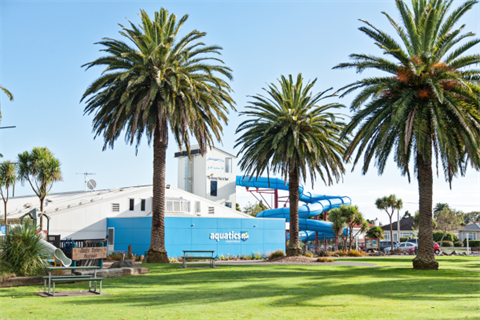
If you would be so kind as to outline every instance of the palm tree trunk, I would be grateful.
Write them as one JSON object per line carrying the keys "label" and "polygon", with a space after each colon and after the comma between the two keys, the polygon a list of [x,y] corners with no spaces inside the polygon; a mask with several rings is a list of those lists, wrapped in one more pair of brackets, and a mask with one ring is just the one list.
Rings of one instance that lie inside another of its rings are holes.
{"label": "palm tree trunk", "polygon": [[[40,212],[43,213],[44,208],[44,204],[45,196],[39,198],[40,202]],[[43,214],[40,218],[40,230],[43,230]]]}
{"label": "palm tree trunk", "polygon": [[[393,242],[393,231],[392,220],[393,212],[392,215],[389,215],[390,221],[390,229],[391,245],[391,252],[392,254],[394,249]],[[398,222],[397,223],[398,225]]]}
{"label": "palm tree trunk", "polygon": [[4,200],[4,210],[5,216],[4,220],[6,235],[8,235],[9,231],[9,227],[7,221],[7,201]]}
{"label": "palm tree trunk", "polygon": [[419,215],[418,250],[418,254],[413,261],[413,265],[414,269],[429,270],[438,270],[438,263],[435,259],[433,247],[433,229],[432,212],[433,190],[433,175],[431,163],[431,159],[426,159],[417,152],[417,166],[418,174],[417,174],[419,189]]}
{"label": "palm tree trunk", "polygon": [[338,251],[338,237],[339,236],[335,235],[335,251]]}
{"label": "palm tree trunk", "polygon": [[299,182],[298,169],[294,168],[289,171],[289,190],[290,212],[290,235],[289,244],[287,248],[287,256],[298,256],[302,255],[302,251],[299,245],[299,219],[298,215],[299,199]]}
{"label": "palm tree trunk", "polygon": [[[153,181],[152,215],[151,245],[148,251],[147,260],[150,263],[169,263],[169,261],[165,246],[165,179],[166,157],[166,151],[168,143],[166,122],[161,124],[158,119],[154,131],[154,142]],[[161,125],[165,126],[162,129]]]}

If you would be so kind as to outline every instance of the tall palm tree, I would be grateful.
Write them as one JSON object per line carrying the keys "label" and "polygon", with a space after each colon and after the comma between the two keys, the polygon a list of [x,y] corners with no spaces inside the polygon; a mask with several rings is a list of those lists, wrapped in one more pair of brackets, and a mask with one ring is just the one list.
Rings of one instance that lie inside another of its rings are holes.
{"label": "tall palm tree", "polygon": [[[343,235],[343,233],[346,223],[346,219],[341,209],[342,208],[334,208],[328,212],[328,220],[333,223],[332,228],[334,232],[335,236],[335,251],[338,251],[338,241],[339,237]],[[345,247],[345,240],[344,242],[344,249]]]}
{"label": "tall palm tree", "polygon": [[125,131],[126,143],[135,144],[137,150],[144,134],[149,144],[153,141],[153,196],[151,242],[148,255],[148,262],[169,262],[165,246],[165,180],[166,152],[170,131],[179,146],[184,146],[189,154],[191,137],[198,142],[202,155],[213,143],[214,139],[220,141],[222,130],[222,122],[226,123],[229,107],[234,110],[234,102],[230,95],[231,90],[228,84],[220,75],[232,80],[231,69],[223,65],[223,61],[211,55],[220,55],[221,46],[207,46],[199,40],[207,34],[196,30],[187,33],[184,37],[179,37],[178,33],[189,16],[184,16],[178,21],[175,15],[162,8],[151,20],[145,11],[141,10],[141,23],[138,27],[131,22],[129,28],[122,26],[120,33],[126,41],[105,38],[100,43],[107,55],[84,65],[88,69],[95,66],[105,66],[104,73],[88,87],[81,100],[86,100],[85,114],[94,114],[93,127],[95,137],[104,136],[104,151],[108,146],[113,148],[115,140]]}
{"label": "tall palm tree", "polygon": [[[385,196],[381,198],[377,198],[375,202],[377,209],[385,211],[389,217],[390,223],[390,230],[391,252],[393,252],[393,246],[394,248],[393,241],[393,230],[392,221],[393,215],[395,211],[400,209],[403,207],[403,203],[401,199],[397,199],[397,197],[393,194],[389,196]],[[397,221],[397,225],[401,222]]]}
{"label": "tall palm tree", "polygon": [[288,78],[282,76],[279,81],[280,89],[273,83],[265,90],[269,96],[255,95],[246,110],[240,113],[250,118],[240,124],[235,133],[243,133],[236,141],[235,147],[242,145],[238,155],[243,154],[239,162],[242,170],[247,174],[259,176],[265,171],[271,171],[281,174],[285,181],[289,180],[290,220],[290,237],[287,255],[301,255],[302,251],[299,245],[299,219],[298,215],[299,195],[299,180],[305,181],[309,175],[313,184],[318,175],[329,186],[340,179],[344,172],[342,160],[342,155],[346,147],[346,141],[340,141],[339,136],[344,127],[343,122],[339,121],[336,115],[327,110],[340,108],[344,106],[337,103],[318,105],[321,101],[334,95],[325,95],[330,89],[313,95],[311,91],[316,81],[308,82],[304,87],[302,75],[299,73],[295,82],[291,74]]}
{"label": "tall palm tree", "polygon": [[[7,161],[0,164],[0,194],[4,203],[4,221],[6,228],[7,235],[9,230],[8,224],[7,217],[7,206],[9,198],[9,188],[14,185],[17,178],[17,171],[16,173],[17,165],[9,161]],[[2,189],[5,188],[5,191]]]}
{"label": "tall palm tree", "polygon": [[[402,23],[397,22],[386,13],[384,14],[398,34],[401,43],[366,21],[360,30],[372,39],[388,58],[365,54],[351,54],[352,62],[339,64],[335,68],[353,68],[360,72],[369,69],[386,72],[386,76],[370,77],[352,83],[341,89],[344,95],[356,90],[361,90],[350,105],[354,116],[344,132],[345,136],[355,131],[354,137],[345,154],[345,160],[351,160],[355,151],[354,164],[358,163],[363,153],[364,157],[362,172],[366,173],[374,157],[379,174],[383,173],[390,153],[394,152],[394,160],[401,171],[410,180],[410,166],[412,161],[419,188],[420,231],[418,256],[412,261],[415,269],[439,269],[433,253],[432,218],[433,176],[432,163],[436,166],[438,175],[438,161],[442,164],[446,179],[451,184],[452,178],[459,174],[464,175],[468,162],[478,171],[480,163],[480,115],[478,106],[480,102],[480,70],[470,67],[480,62],[480,55],[463,55],[470,49],[480,42],[478,38],[459,45],[462,40],[474,36],[472,32],[462,33],[464,26],[456,27],[462,16],[476,4],[478,0],[468,0],[452,11],[448,12],[454,1],[434,0],[413,0],[411,9],[401,0],[395,0]],[[435,155],[436,164],[432,161]]]}
{"label": "tall palm tree", "polygon": [[[59,161],[47,147],[34,147],[31,152],[26,151],[22,153],[18,154],[18,179],[22,182],[28,181],[28,182],[39,199],[40,203],[40,211],[44,212],[44,200],[52,188],[54,183],[62,180],[61,165]],[[43,229],[43,215],[40,219],[40,229]]]}
{"label": "tall palm tree", "polygon": [[1,90],[6,94],[9,99],[9,100],[13,100],[13,98],[14,98],[12,93],[4,87],[0,85],[0,90]]}

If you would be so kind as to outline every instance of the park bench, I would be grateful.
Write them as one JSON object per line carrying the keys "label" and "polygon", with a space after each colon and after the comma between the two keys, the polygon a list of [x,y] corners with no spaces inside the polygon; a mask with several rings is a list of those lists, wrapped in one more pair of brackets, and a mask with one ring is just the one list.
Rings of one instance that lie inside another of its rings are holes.
{"label": "park bench", "polygon": [[186,268],[186,260],[210,260],[210,266],[211,268],[215,268],[215,259],[213,255],[214,251],[206,250],[183,250],[183,264],[182,268]]}
{"label": "park bench", "polygon": [[[44,293],[53,296],[55,295],[55,282],[80,282],[89,281],[89,292],[100,294],[102,290],[102,282],[103,278],[96,276],[96,271],[101,268],[97,266],[82,266],[60,267],[49,267],[51,266],[45,268],[49,275],[43,277],[44,281]],[[59,270],[71,270],[73,271],[79,269],[94,269],[94,275],[83,275],[77,276],[67,275],[51,276],[52,271]],[[94,283],[94,290],[92,291],[91,284],[92,280]],[[99,282],[99,291],[97,291],[97,282]],[[47,289],[47,281],[48,283],[48,292]],[[51,286],[52,288],[52,292],[50,292]]]}

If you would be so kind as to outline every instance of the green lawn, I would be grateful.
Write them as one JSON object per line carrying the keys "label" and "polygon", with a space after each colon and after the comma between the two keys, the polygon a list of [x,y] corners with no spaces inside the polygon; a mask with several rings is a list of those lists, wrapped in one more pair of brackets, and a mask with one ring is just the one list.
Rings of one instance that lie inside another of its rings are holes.
{"label": "green lawn", "polygon": [[[178,264],[166,265],[145,265],[151,269],[148,275],[106,279],[103,290],[111,296],[98,296],[63,298],[41,298],[33,293],[43,290],[43,286],[0,289],[0,319],[7,319],[195,319],[204,318],[227,319],[247,318],[266,319],[276,318],[295,319],[480,319],[480,257],[438,257],[441,267],[440,271],[417,271],[411,269],[411,256],[391,258],[363,258],[350,260],[375,263],[384,267],[377,268],[334,266],[326,264],[306,265],[220,266],[216,269],[180,269]],[[60,285],[57,290],[85,290],[87,283],[71,285]]]}

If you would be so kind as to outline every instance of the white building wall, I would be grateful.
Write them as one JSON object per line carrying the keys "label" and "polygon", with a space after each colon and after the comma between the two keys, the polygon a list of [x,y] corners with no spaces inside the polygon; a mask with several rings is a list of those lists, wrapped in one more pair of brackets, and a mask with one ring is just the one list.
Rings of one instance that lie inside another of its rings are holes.
{"label": "white building wall", "polygon": [[[103,191],[57,194],[46,197],[51,201],[46,207],[44,212],[50,216],[50,234],[61,235],[61,239],[69,238],[78,239],[103,239],[106,235],[106,218],[113,217],[128,217],[151,216],[152,208],[152,186],[142,186]],[[210,201],[202,197],[171,186],[166,192],[166,201],[190,202],[189,211],[173,212],[166,211],[166,216],[181,216],[227,218],[254,218],[250,216],[226,207],[221,204]],[[34,203],[37,198],[32,196],[13,198],[9,201],[9,218],[17,218],[34,208],[23,209],[23,205],[27,203]],[[141,211],[141,199],[146,199],[145,211]],[[119,212],[114,212],[111,204],[119,204]],[[134,199],[134,210],[129,210],[130,199]],[[44,229],[46,229],[46,220],[44,220]],[[196,211],[197,203],[200,210]]]}

